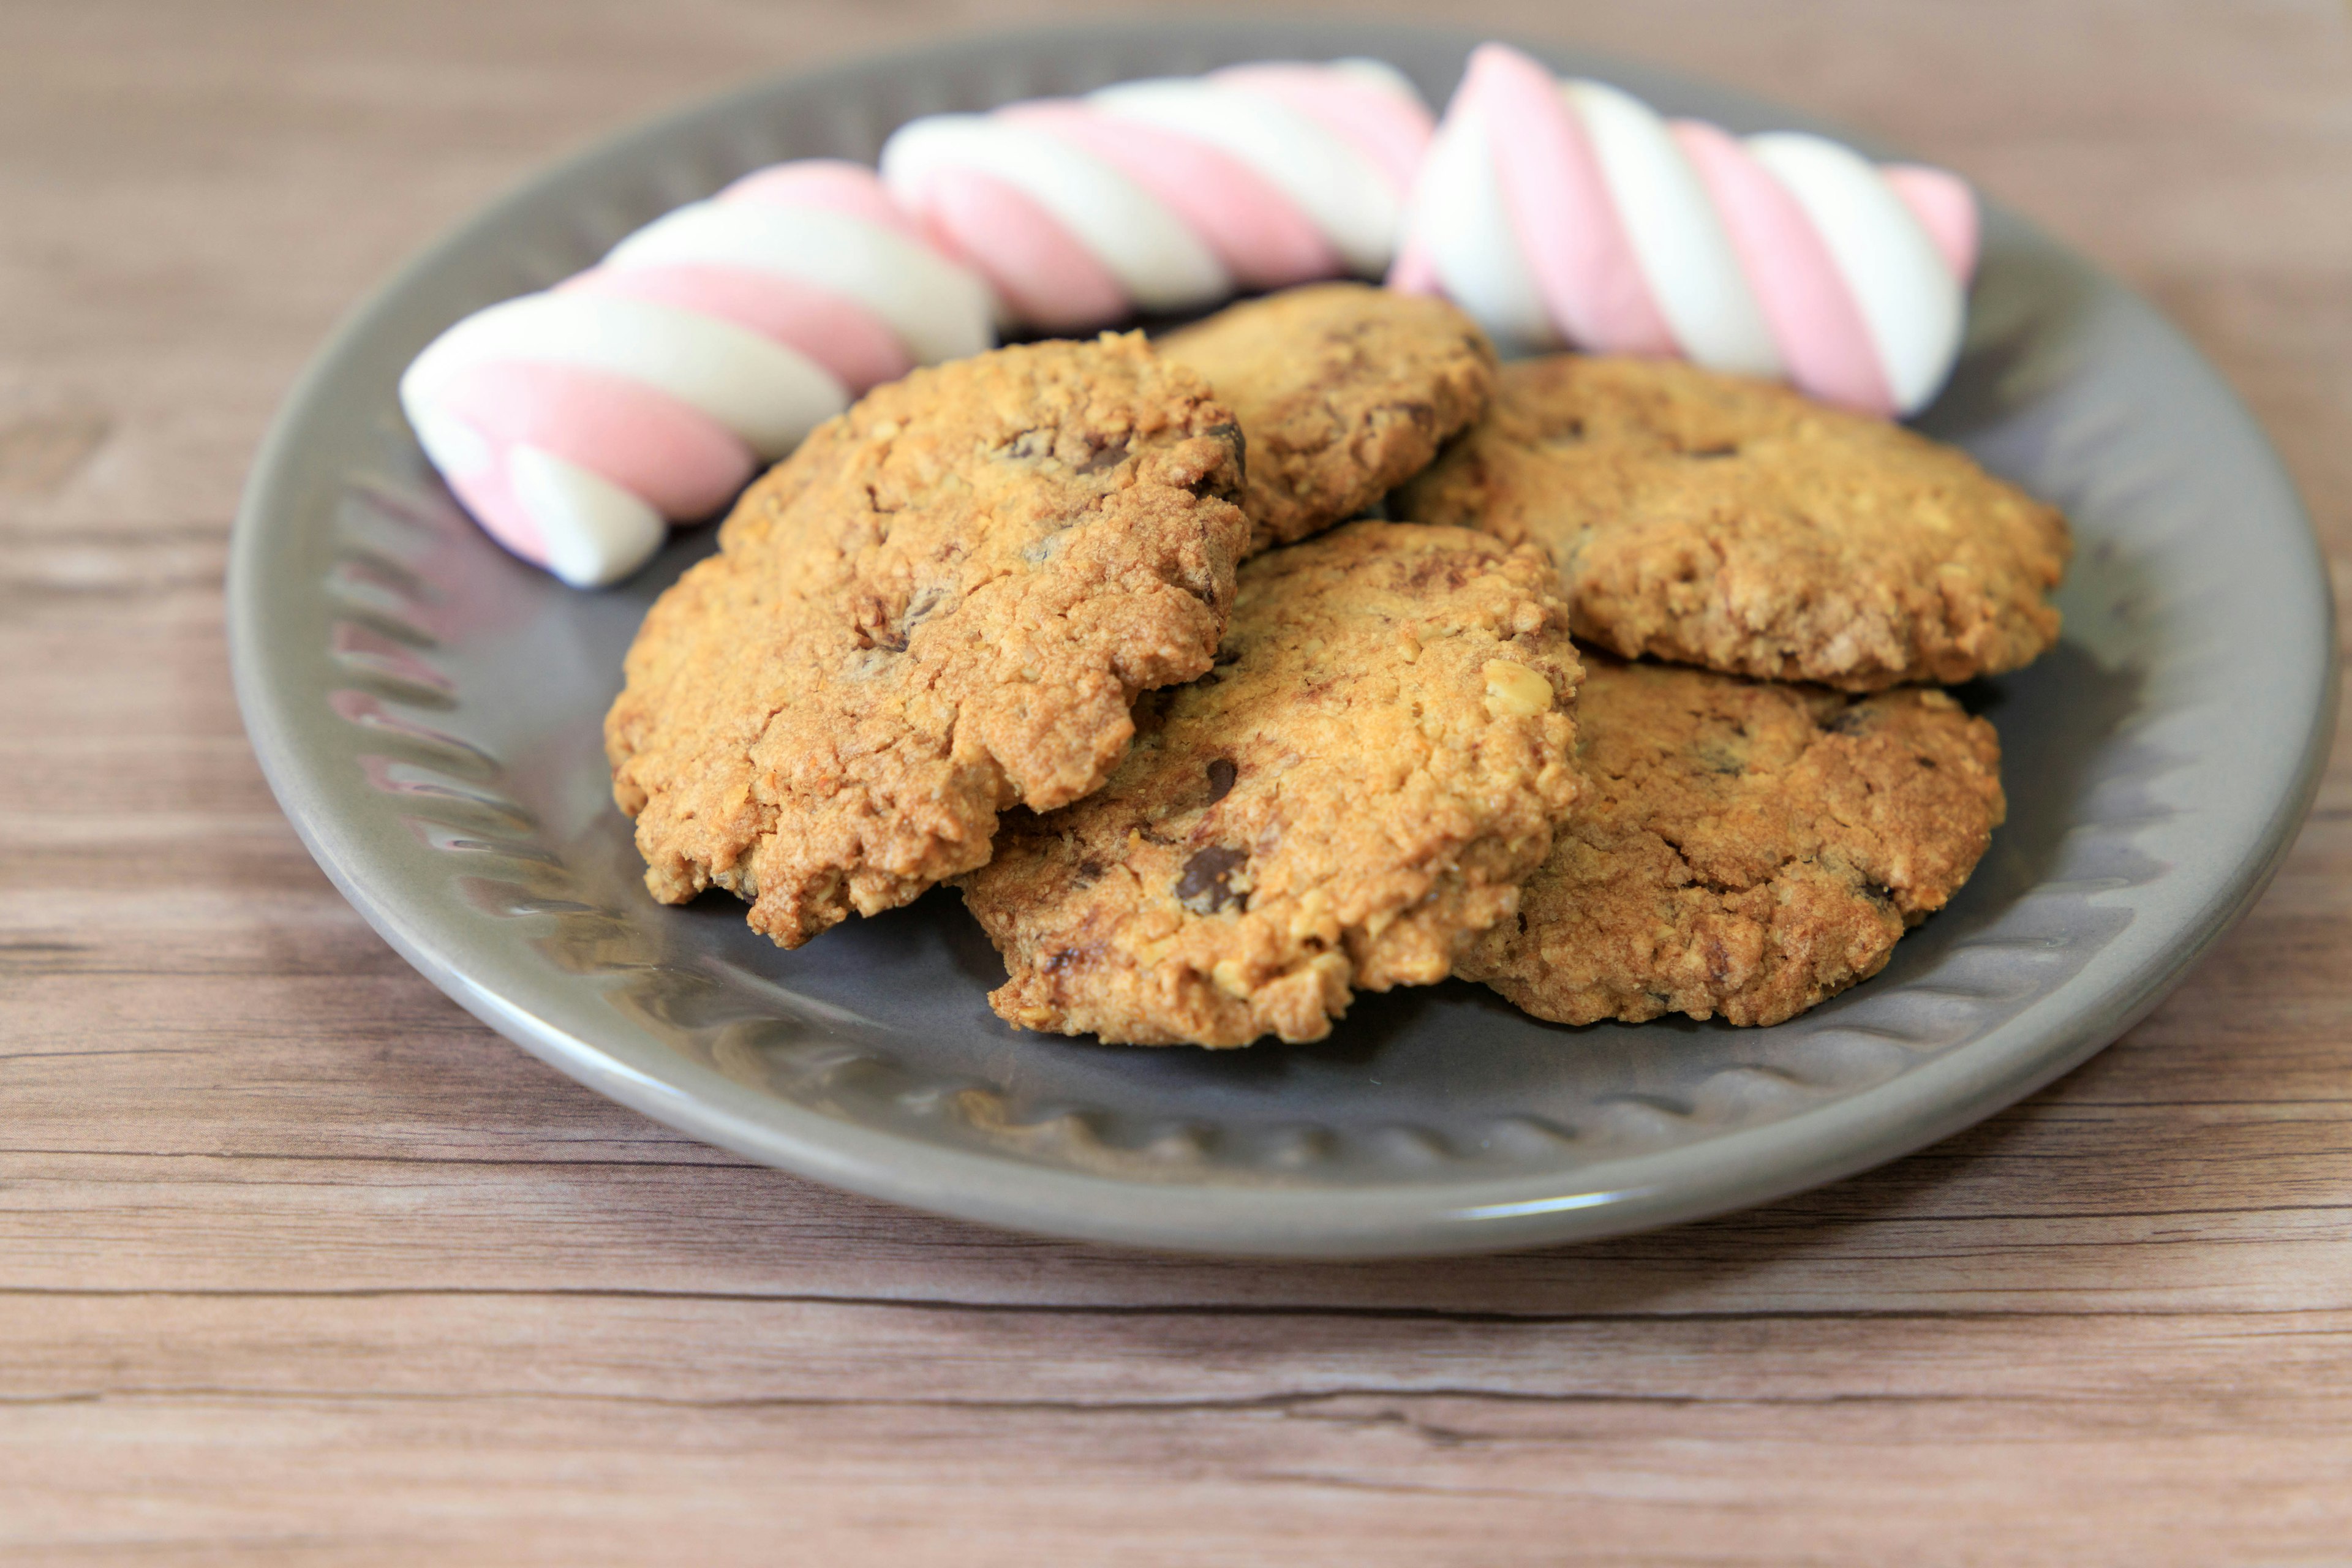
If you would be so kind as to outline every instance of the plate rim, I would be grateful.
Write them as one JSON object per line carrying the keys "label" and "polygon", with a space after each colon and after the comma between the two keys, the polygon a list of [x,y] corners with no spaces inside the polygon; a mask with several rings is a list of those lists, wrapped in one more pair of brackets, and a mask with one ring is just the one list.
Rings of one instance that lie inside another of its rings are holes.
{"label": "plate rim", "polygon": [[[747,82],[620,129],[530,174],[420,248],[346,314],[288,392],[251,466],[232,533],[227,576],[227,626],[236,699],[266,779],[302,843],[341,892],[404,959],[481,1021],[569,1077],[687,1135],[814,1180],[935,1214],[1071,1240],[1183,1252],[1305,1259],[1419,1257],[1507,1250],[1653,1229],[1776,1200],[1897,1158],[1981,1121],[2077,1066],[2143,1017],[2260,897],[2289,851],[2323,779],[2337,716],[2341,659],[2327,657],[2289,784],[2255,835],[2256,847],[2154,952],[2054,1027],[2035,1020],[2084,978],[2078,973],[1991,1032],[1880,1083],[1785,1119],[1710,1136],[1704,1178],[1692,1177],[1687,1149],[1669,1149],[1593,1163],[1575,1191],[1529,1191],[1559,1177],[1499,1176],[1399,1189],[1249,1188],[1245,1212],[1207,1201],[1202,1184],[1149,1185],[929,1142],[832,1118],[753,1091],[682,1057],[672,1082],[641,1073],[467,974],[394,892],[369,885],[354,825],[338,818],[321,775],[335,759],[308,754],[273,669],[267,625],[268,519],[293,510],[291,457],[326,388],[410,288],[529,194],[582,176],[627,149],[801,86],[977,41],[1026,48],[1083,41],[1142,44],[1184,33],[1412,37],[1448,44],[1475,36],[1457,29],[1216,17],[1183,24],[1169,18],[982,30]],[[2233,386],[2173,325],[2123,282],[2026,222],[2025,226],[2141,310],[2222,395],[2277,479],[2315,572],[2318,644],[2333,655],[2336,612],[2322,553],[2293,478]],[[1691,73],[1643,66],[1643,71],[1715,88]],[[1827,1122],[1849,1134],[1809,1153]],[[1542,53],[1543,41],[1508,39]]]}

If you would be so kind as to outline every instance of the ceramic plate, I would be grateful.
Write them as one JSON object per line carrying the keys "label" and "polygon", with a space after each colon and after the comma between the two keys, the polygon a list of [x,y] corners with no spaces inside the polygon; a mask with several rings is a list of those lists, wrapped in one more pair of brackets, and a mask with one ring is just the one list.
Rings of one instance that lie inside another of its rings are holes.
{"label": "ceramic plate", "polygon": [[[807,1176],[919,1207],[1036,1232],[1160,1247],[1306,1258],[1467,1252],[1620,1233],[1759,1203],[1884,1162],[1979,1120],[2084,1059],[2141,1016],[2261,891],[2313,795],[2335,713],[2332,606],[2315,539],[2273,451],[2219,376],[2147,305],[2011,215],[1990,211],[1965,360],[1923,426],[2070,511],[2081,548],[2063,594],[2065,639],[2032,668],[1968,694],[2000,731],[2011,814],[1971,883],[1871,981],[1782,1027],[1548,1026],[1463,983],[1361,998],[1328,1042],[1227,1053],[1133,1049],[1012,1032],[985,1005],[1003,968],[951,892],[840,929],[790,954],[751,935],[730,898],[667,910],[644,894],[627,824],[611,805],[598,730],[631,635],[652,597],[713,542],[709,527],[680,533],[658,563],[619,590],[583,595],[506,556],[465,519],[425,464],[394,405],[395,377],[415,351],[460,314],[570,274],[650,218],[766,162],[820,153],[865,160],[909,116],[1259,58],[1385,57],[1443,103],[1475,37],[1364,25],[1252,26],[1215,19],[959,40],[760,86],[626,134],[528,184],[423,255],[348,321],[295,390],[259,457],[236,528],[228,600],[238,693],[255,747],[289,816],[340,888],[404,957],[479,1017],[580,1081],[690,1134]],[[1812,125],[1806,116],[1649,68],[1529,45],[1553,62],[1741,131]]]}

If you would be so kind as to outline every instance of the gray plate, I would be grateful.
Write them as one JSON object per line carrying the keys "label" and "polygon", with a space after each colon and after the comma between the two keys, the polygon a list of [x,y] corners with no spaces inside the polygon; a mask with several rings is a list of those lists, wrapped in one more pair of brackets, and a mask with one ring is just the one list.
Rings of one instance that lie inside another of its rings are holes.
{"label": "gray plate", "polygon": [[[1388,26],[1171,22],[964,40],[762,86],[629,133],[530,183],[425,254],[347,322],[294,392],[259,457],[236,531],[228,603],[238,693],[256,749],[288,814],[337,885],[402,954],[477,1016],[579,1081],[695,1136],[820,1180],[927,1209],[1065,1237],[1204,1251],[1337,1258],[1492,1249],[1624,1232],[1754,1204],[1885,1162],[1979,1119],[2084,1059],[2147,1010],[2260,892],[2311,800],[2336,711],[2331,603],[2315,541],[2274,454],[2216,374],[2143,302],[2008,214],[1991,212],[1965,362],[1925,426],[2070,510],[2082,548],[2063,595],[2067,637],[2032,669],[1973,692],[2001,733],[2011,813],[1973,882],[1871,982],[1781,1028],[1547,1026],[1465,984],[1361,998],[1331,1041],[1309,1047],[1141,1051],[1010,1032],[984,1005],[1002,967],[951,894],[838,930],[793,954],[751,936],[731,900],[670,910],[648,900],[599,754],[599,721],[643,608],[711,539],[696,529],[624,589],[583,596],[502,554],[453,508],[395,412],[394,379],[416,349],[458,315],[587,265],[626,231],[760,163],[814,153],[865,159],[908,116],[1248,58],[1382,55],[1442,103],[1474,37]],[[1805,117],[1648,68],[1537,47],[1555,62],[1743,131],[1810,124]]]}

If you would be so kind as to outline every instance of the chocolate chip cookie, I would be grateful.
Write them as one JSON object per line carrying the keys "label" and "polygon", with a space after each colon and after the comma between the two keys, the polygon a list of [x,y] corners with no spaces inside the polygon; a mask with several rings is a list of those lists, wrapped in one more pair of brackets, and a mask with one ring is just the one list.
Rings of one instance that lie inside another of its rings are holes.
{"label": "chocolate chip cookie", "polygon": [[1549,859],[1526,882],[1517,914],[1470,942],[1458,967],[1537,1016],[1567,1024],[1647,1020],[1671,1011],[1747,1025],[1777,1024],[1880,970],[1906,930],[1945,904],[1975,868],[2004,811],[1995,731],[1940,691],[1905,689],[1861,698],[1809,686],[1753,682],[1695,669],[1624,662],[1585,649],[1586,678],[1577,710],[1577,752],[1586,792],[1559,829]]}
{"label": "chocolate chip cookie", "polygon": [[1450,973],[1462,941],[1514,912],[1519,881],[1545,859],[1555,822],[1574,800],[1570,707],[1580,672],[1547,562],[1470,531],[1363,521],[1244,563],[1231,626],[1211,674],[1141,700],[1136,744],[1102,790],[1055,813],[1008,815],[992,861],[962,879],[967,902],[1005,958],[1011,979],[990,998],[1000,1015],[1020,1026],[1142,1044],[1244,1045],[1268,1033],[1294,1042],[1323,1037],[1357,990],[1434,983]]}
{"label": "chocolate chip cookie", "polygon": [[872,393],[749,489],[720,531],[720,549],[662,595],[640,628],[604,730],[617,803],[633,816],[654,896],[676,903],[716,885],[751,900],[750,924],[788,947],[856,911],[871,915],[985,860],[999,812],[1018,802],[1051,810],[1101,784],[1128,747],[1136,693],[1206,672],[1233,605],[1235,562],[1249,531],[1239,507],[1243,445],[1233,416],[1194,372],[1160,360],[1139,334],[1097,341],[1023,345],[919,373]]}
{"label": "chocolate chip cookie", "polygon": [[2055,641],[2060,617],[2047,599],[2070,557],[2069,531],[2060,512],[1986,473],[1967,455],[1890,423],[1822,407],[1783,387],[1669,362],[1559,355],[1506,366],[1492,413],[1396,499],[1398,516],[1486,528],[1507,541],[1542,543],[1561,570],[1580,638],[1614,649],[1757,677],[1814,681],[1858,691],[1912,682],[1954,682],[2024,665]]}
{"label": "chocolate chip cookie", "polygon": [[1159,340],[1161,353],[1199,371],[1237,415],[1247,441],[1247,488],[1244,506],[1253,523],[1252,551],[1297,541],[1363,510],[1433,460],[1443,443],[1481,416],[1493,395],[1496,353],[1474,321],[1448,302],[1339,281],[1299,288],[1238,304]]}

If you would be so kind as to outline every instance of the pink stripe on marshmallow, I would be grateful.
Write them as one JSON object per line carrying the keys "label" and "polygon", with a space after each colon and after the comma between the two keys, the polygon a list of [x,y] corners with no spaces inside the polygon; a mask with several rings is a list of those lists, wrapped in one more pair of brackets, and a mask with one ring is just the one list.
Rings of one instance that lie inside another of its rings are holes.
{"label": "pink stripe on marshmallow", "polygon": [[1353,79],[1339,68],[1276,63],[1234,66],[1210,73],[1208,80],[1264,94],[1310,118],[1361,151],[1382,172],[1400,196],[1409,190],[1435,130],[1433,119],[1425,106],[1369,81]]}
{"label": "pink stripe on marshmallow", "polygon": [[634,268],[597,267],[564,281],[554,291],[632,299],[672,307],[732,322],[814,360],[854,395],[907,374],[916,362],[888,324],[860,302],[804,281],[763,270],[705,263],[683,263]]}
{"label": "pink stripe on marshmallow", "polygon": [[1167,207],[1204,241],[1244,289],[1272,289],[1345,272],[1345,264],[1322,234],[1284,195],[1254,170],[1215,148],[1152,126],[1098,113],[1065,99],[1014,104],[998,111],[1006,122],[1030,126],[1116,168]]}
{"label": "pink stripe on marshmallow", "polygon": [[1480,103],[1513,227],[1547,307],[1564,335],[1581,347],[1601,353],[1673,356],[1679,348],[1642,274],[1588,136],[1545,67],[1505,45],[1485,44],[1473,52],[1458,98]]}
{"label": "pink stripe on marshmallow", "polygon": [[873,169],[839,160],[804,160],[768,167],[743,176],[720,191],[715,199],[723,203],[748,202],[781,207],[816,208],[836,212],[892,230],[919,243],[925,239],[919,226],[891,199]]}
{"label": "pink stripe on marshmallow", "polygon": [[1882,164],[1881,175],[1919,220],[1954,276],[1965,286],[1972,277],[1980,248],[1979,213],[1972,189],[1964,180],[1944,170],[1916,164]]}
{"label": "pink stripe on marshmallow", "polygon": [[937,244],[982,274],[1019,318],[1049,331],[1077,331],[1132,314],[1132,301],[1115,276],[1038,203],[1010,183],[975,170],[958,169],[931,182],[917,203]]}
{"label": "pink stripe on marshmallow", "polygon": [[[718,510],[748,481],[758,465],[752,451],[730,431],[699,410],[642,383],[585,367],[542,363],[506,362],[483,364],[453,380],[436,398],[442,407],[477,430],[498,454],[492,463],[464,479],[492,473],[500,478],[490,487],[512,504],[503,486],[506,450],[520,444],[536,447],[635,493],[668,518],[698,518]],[[520,544],[509,545],[534,559]]]}
{"label": "pink stripe on marshmallow", "polygon": [[1709,123],[1687,120],[1672,121],[1672,133],[1702,177],[1725,223],[1742,269],[1755,293],[1791,381],[1809,394],[1834,404],[1890,417],[1895,410],[1893,393],[1870,330],[1825,245],[1795,197],[1732,136]]}

